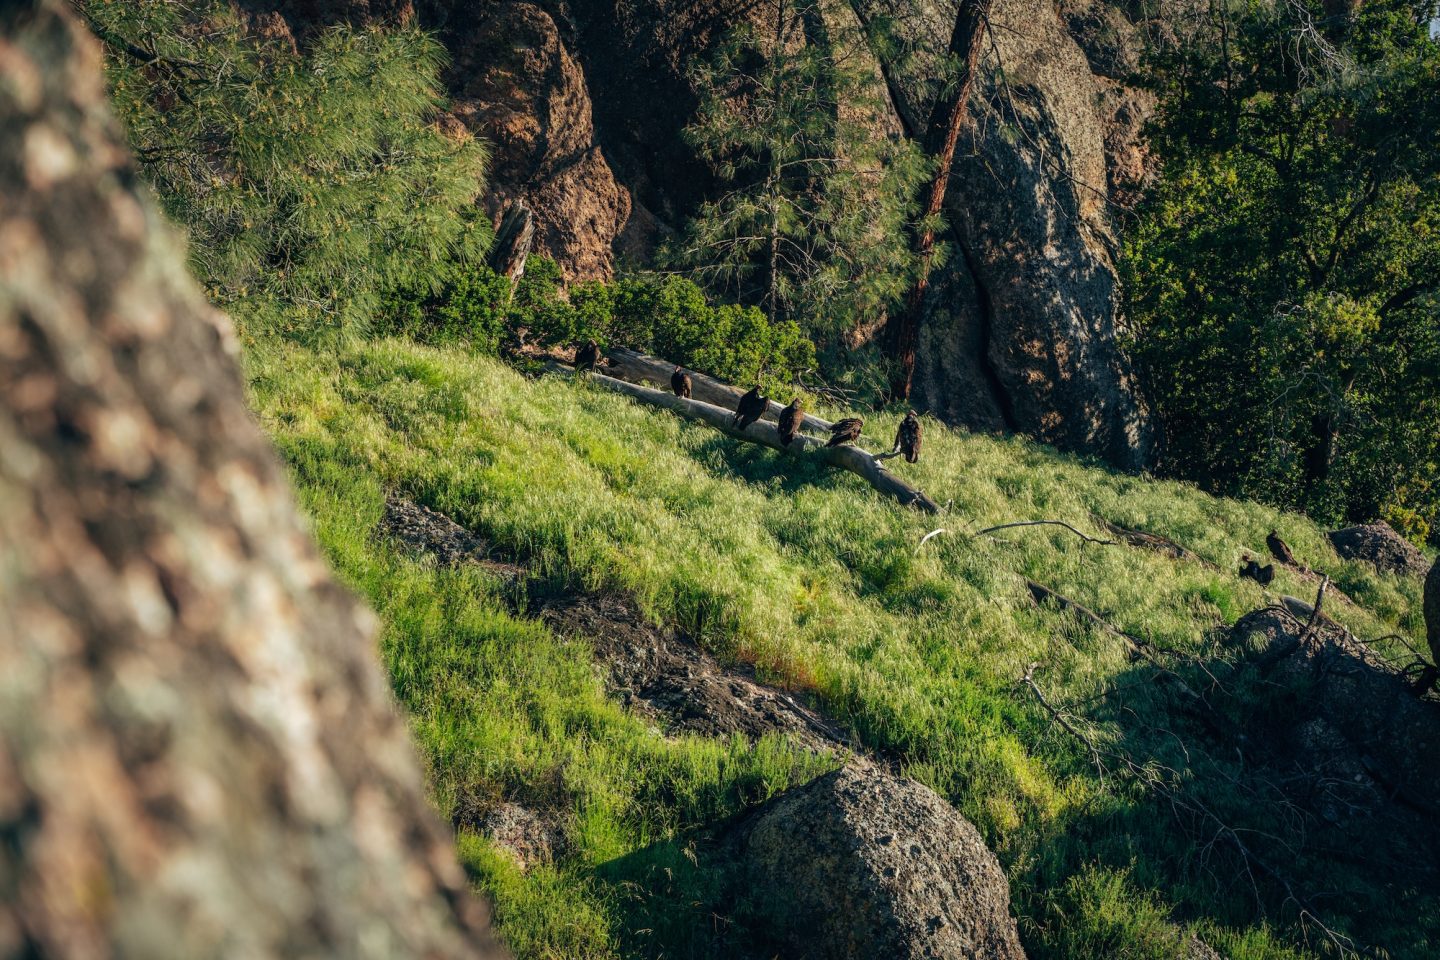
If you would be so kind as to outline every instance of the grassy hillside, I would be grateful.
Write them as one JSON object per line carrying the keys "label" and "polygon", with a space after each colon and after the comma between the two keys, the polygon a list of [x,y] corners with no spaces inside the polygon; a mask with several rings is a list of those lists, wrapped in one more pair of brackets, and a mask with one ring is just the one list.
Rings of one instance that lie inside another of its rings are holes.
{"label": "grassy hillside", "polygon": [[[504,583],[478,569],[445,570],[372,538],[387,489],[402,490],[526,560],[542,579],[574,589],[624,591],[656,620],[673,622],[723,658],[751,662],[774,683],[808,690],[864,744],[939,791],[975,822],[1008,869],[1026,948],[1037,958],[1175,957],[1192,929],[1232,958],[1315,956],[1283,895],[1262,877],[1252,883],[1235,853],[1128,778],[1098,774],[1083,747],[1053,724],[1018,678],[1035,662],[1037,683],[1103,745],[1174,773],[1172,786],[1266,843],[1272,814],[1235,787],[1238,760],[1216,744],[1120,638],[1030,600],[1026,576],[1075,599],[1164,651],[1191,684],[1245,682],[1237,651],[1217,628],[1268,602],[1266,592],[1230,572],[1272,526],[1362,606],[1335,603],[1330,612],[1361,637],[1419,633],[1417,586],[1336,559],[1312,523],[1256,505],[1213,498],[1182,485],[1119,475],[1026,443],[929,429],[923,463],[896,466],[951,511],[937,520],[900,508],[848,474],[824,471],[625,401],[590,385],[523,377],[493,360],[391,340],[319,352],[285,344],[254,344],[246,358],[257,412],[290,464],[318,535],[339,573],[370,599],[386,624],[381,651],[428,760],[441,813],[506,797],[549,812],[564,823],[568,844],[556,863],[523,873],[482,838],[461,830],[460,853],[495,901],[501,931],[520,957],[731,956],[748,947],[745,903],[700,829],[834,765],[778,739],[757,743],[663,736],[606,698],[586,645],[507,612]],[[1314,891],[1330,925],[1403,958],[1440,951],[1436,893],[1379,889],[1351,866],[1276,846],[1276,854]],[[1121,547],[1093,545],[1053,526],[972,535],[987,525],[1037,518],[1063,519],[1098,537],[1097,517],[1173,537],[1220,568]],[[1271,593],[1311,597],[1315,587],[1281,571]],[[889,441],[895,420],[876,416],[866,435]],[[948,532],[918,544],[937,525]]]}

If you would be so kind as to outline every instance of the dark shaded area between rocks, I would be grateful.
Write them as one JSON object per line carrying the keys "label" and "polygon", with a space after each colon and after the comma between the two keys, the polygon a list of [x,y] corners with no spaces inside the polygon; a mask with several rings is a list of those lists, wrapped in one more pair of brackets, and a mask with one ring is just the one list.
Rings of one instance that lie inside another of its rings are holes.
{"label": "dark shaded area between rocks", "polygon": [[1380,885],[1440,883],[1440,696],[1417,697],[1407,676],[1329,618],[1319,618],[1311,634],[1294,612],[1273,606],[1249,613],[1231,628],[1231,642],[1248,645],[1259,668],[1266,695],[1247,701],[1243,715],[1250,775],[1268,780],[1304,818],[1302,846],[1312,855],[1360,864]]}

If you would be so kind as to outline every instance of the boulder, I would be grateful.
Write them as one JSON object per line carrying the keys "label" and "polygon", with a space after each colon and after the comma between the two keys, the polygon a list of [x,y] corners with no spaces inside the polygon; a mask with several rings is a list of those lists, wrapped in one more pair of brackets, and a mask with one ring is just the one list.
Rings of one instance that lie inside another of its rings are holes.
{"label": "boulder", "polygon": [[1010,909],[1009,885],[1001,867],[973,825],[926,786],[867,765],[852,765],[821,777],[772,801],[742,830],[742,863],[771,934],[787,945],[790,958],[820,960],[861,957],[944,960],[1018,960],[1025,956]]}
{"label": "boulder", "polygon": [[1380,522],[1348,527],[1326,534],[1337,552],[1343,558],[1369,562],[1382,572],[1424,577],[1429,566],[1422,552],[1390,527],[1386,522]]}

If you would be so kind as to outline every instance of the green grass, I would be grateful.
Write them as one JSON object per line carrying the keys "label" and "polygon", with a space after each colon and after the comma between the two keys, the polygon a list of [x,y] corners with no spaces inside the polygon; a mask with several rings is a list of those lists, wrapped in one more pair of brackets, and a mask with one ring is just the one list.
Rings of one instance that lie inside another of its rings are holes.
{"label": "green grass", "polygon": [[[1017,680],[1031,662],[1044,689],[1110,747],[1175,769],[1177,787],[1245,827],[1268,817],[1229,787],[1236,759],[1215,749],[1120,639],[1029,601],[1024,576],[1081,601],[1124,629],[1196,658],[1223,677],[1238,656],[1216,629],[1267,602],[1263,590],[1232,575],[1242,552],[1264,554],[1264,533],[1277,527],[1302,560],[1326,570],[1362,606],[1330,609],[1361,637],[1420,632],[1416,586],[1337,559],[1313,523],[1260,506],[1205,496],[1189,486],[1120,475],[1028,443],[928,428],[925,461],[897,467],[951,511],[937,520],[885,501],[859,480],[734,440],[580,383],[526,379],[493,360],[387,340],[322,355],[279,344],[255,344],[247,358],[255,406],[295,474],[302,501],[336,570],[370,600],[386,623],[381,652],[430,766],[436,805],[448,815],[464,797],[514,798],[559,817],[570,840],[557,864],[524,874],[480,837],[461,831],[460,855],[495,901],[499,928],[519,957],[728,956],[746,946],[745,909],[699,829],[832,766],[785,743],[665,738],[605,698],[586,647],[505,613],[502,585],[479,570],[442,571],[370,539],[387,488],[398,488],[530,559],[543,576],[588,589],[615,588],[634,596],[648,616],[677,623],[722,657],[752,661],[771,681],[809,689],[869,747],[902,758],[905,772],[933,786],[976,823],[1007,868],[1025,943],[1034,958],[1170,957],[1194,929],[1234,959],[1312,956],[1280,893],[1239,879],[1243,869],[1225,849],[1205,850],[1157,801],[1123,780],[1098,777],[1083,749],[1053,726]],[[1344,866],[1304,859],[1293,860],[1299,879],[1323,873],[1328,923],[1404,958],[1440,950],[1436,895],[1382,896]],[[1015,529],[980,538],[968,532],[1015,519],[1060,518],[1098,536],[1095,516],[1173,537],[1223,569],[1178,562],[1128,547],[1088,545],[1059,528]],[[1273,591],[1308,597],[1314,588],[1282,570]],[[866,435],[889,440],[895,418],[874,416]],[[919,548],[920,537],[938,525],[948,530]]]}

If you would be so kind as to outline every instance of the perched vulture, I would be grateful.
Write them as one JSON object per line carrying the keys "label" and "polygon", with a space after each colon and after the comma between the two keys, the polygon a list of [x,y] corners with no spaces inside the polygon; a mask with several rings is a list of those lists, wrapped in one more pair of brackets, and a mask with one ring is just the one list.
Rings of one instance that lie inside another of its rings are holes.
{"label": "perched vulture", "polygon": [[831,439],[827,442],[827,447],[834,447],[849,443],[853,443],[860,437],[863,424],[862,418],[845,418],[833,424],[831,428]]}
{"label": "perched vulture", "polygon": [[909,411],[898,427],[892,452],[898,452],[903,453],[906,461],[911,464],[918,462],[922,441],[922,427],[914,411]]}
{"label": "perched vulture", "polygon": [[1239,571],[1239,576],[1251,578],[1264,586],[1269,586],[1274,579],[1274,564],[1269,564],[1261,566],[1253,559],[1246,555]]}
{"label": "perched vulture", "polygon": [[1436,560],[1425,581],[1423,607],[1427,640],[1435,664],[1440,667],[1440,559]]}
{"label": "perched vulture", "polygon": [[803,405],[800,398],[796,397],[781,412],[778,419],[778,430],[782,444],[788,446],[797,436],[804,419]]}
{"label": "perched vulture", "polygon": [[601,358],[601,350],[595,339],[590,339],[576,351],[574,364],[577,372],[581,372],[594,369]]}
{"label": "perched vulture", "polygon": [[1266,536],[1266,544],[1272,556],[1283,564],[1299,569],[1300,565],[1286,542],[1278,536],[1277,531],[1273,530]]}
{"label": "perched vulture", "polygon": [[760,419],[768,408],[768,399],[761,394],[758,384],[741,397],[737,405],[733,425],[738,429],[743,430]]}
{"label": "perched vulture", "polygon": [[677,364],[671,378],[671,386],[675,395],[682,398],[690,398],[692,393],[692,378]]}

